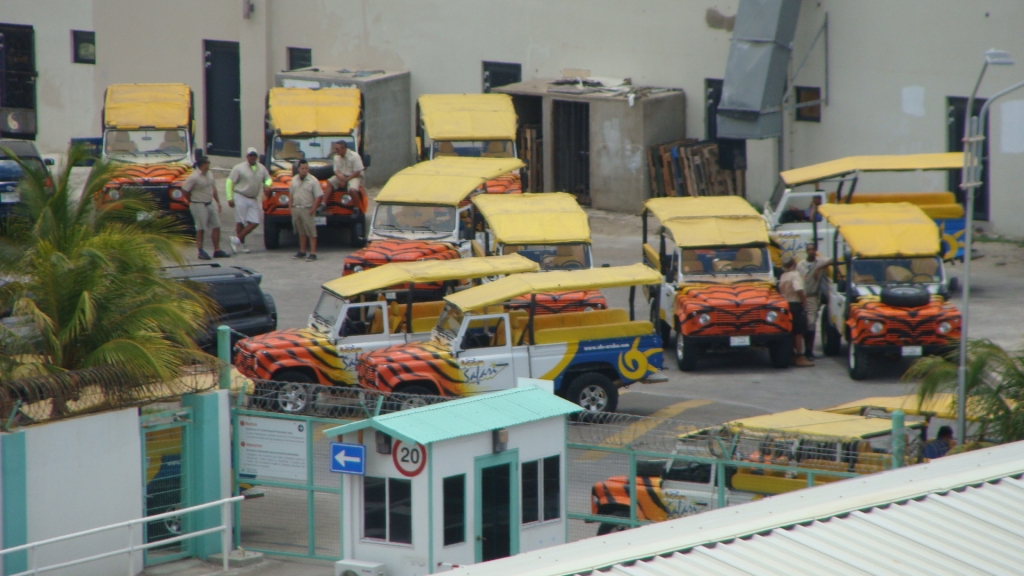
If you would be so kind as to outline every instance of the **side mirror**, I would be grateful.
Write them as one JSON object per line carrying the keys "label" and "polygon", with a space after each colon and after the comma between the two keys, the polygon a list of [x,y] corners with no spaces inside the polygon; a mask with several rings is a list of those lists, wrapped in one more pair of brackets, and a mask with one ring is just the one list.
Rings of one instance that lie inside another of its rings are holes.
{"label": "side mirror", "polygon": [[609,268],[610,266],[610,264],[608,263],[604,263],[600,266],[603,268]]}
{"label": "side mirror", "polygon": [[45,158],[44,160],[44,164],[48,166],[53,166],[56,164],[55,163],[54,159],[50,158]]}
{"label": "side mirror", "polygon": [[364,168],[366,168],[370,167],[371,163],[371,155],[369,154],[363,154],[362,157]]}
{"label": "side mirror", "polygon": [[275,131],[271,128],[267,128],[266,130],[265,128],[265,134],[268,139],[272,139],[274,135]]}

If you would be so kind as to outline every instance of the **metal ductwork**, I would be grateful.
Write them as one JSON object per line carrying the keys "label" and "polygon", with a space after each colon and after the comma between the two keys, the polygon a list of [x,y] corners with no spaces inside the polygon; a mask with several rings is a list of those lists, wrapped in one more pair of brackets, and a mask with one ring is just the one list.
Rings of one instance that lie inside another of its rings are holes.
{"label": "metal ductwork", "polygon": [[717,112],[717,125],[719,138],[758,139],[777,137],[782,134],[782,117],[781,106],[787,82],[787,73],[791,48],[801,4],[801,0],[740,0],[724,80],[722,96]]}

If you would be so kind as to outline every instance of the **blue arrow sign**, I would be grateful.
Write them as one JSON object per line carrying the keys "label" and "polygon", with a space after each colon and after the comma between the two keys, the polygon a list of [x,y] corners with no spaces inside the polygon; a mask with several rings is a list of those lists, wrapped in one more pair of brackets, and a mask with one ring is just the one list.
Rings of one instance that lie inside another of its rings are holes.
{"label": "blue arrow sign", "polygon": [[365,462],[366,450],[365,446],[360,444],[338,443],[331,443],[331,449],[330,472],[359,475],[365,475]]}

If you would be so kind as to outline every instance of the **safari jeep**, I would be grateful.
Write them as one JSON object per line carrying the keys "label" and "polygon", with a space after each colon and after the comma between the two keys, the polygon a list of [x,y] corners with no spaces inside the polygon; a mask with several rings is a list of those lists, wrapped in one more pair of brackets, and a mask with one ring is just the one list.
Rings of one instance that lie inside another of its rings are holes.
{"label": "safari jeep", "polygon": [[[343,276],[391,262],[407,262],[423,260],[446,260],[484,255],[483,247],[479,244],[474,226],[474,197],[486,192],[484,185],[488,180],[521,168],[522,162],[514,158],[445,158],[420,163],[395,173],[375,198],[377,204],[369,233],[370,245],[345,257]],[[443,295],[436,292],[442,288],[438,283],[416,283],[416,293],[426,292],[426,299],[436,299]]]}
{"label": "safari jeep", "polygon": [[[769,237],[763,220],[743,198],[731,197],[670,197],[650,199],[643,212],[643,249],[645,261],[663,272],[664,280],[656,297],[660,299],[660,305],[651,309],[664,310],[664,316],[651,318],[658,323],[664,342],[672,344],[680,371],[693,371],[696,367],[697,358],[709,350],[724,350],[761,346],[769,350],[772,366],[779,368],[789,367],[792,356],[791,328],[792,320],[788,304],[777,291],[768,250]],[[661,224],[658,250],[647,243],[648,213],[656,216]]]}
{"label": "safari jeep", "polygon": [[[349,149],[362,154],[362,102],[360,90],[356,88],[286,88],[276,87],[269,90],[266,105],[266,152],[262,160],[272,176],[270,196],[263,196],[264,220],[264,241],[266,249],[276,249],[279,245],[280,231],[291,228],[290,184],[299,159],[307,160],[311,173],[319,180],[325,196],[321,211],[314,217],[316,226],[348,228],[349,242],[355,248],[366,244],[366,216],[369,198],[362,186],[355,194],[344,190],[332,190],[327,180],[333,175],[332,144],[337,141],[345,141]],[[370,157],[363,155],[363,163],[367,168],[370,163]]]}
{"label": "safari jeep", "polygon": [[429,341],[383,348],[360,357],[358,367],[360,387],[389,393],[428,394],[453,397],[514,387],[517,376],[553,380],[555,392],[589,411],[615,411],[618,399],[618,388],[653,376],[662,365],[660,341],[649,321],[632,321],[626,310],[616,309],[537,315],[533,305],[526,311],[505,311],[504,304],[522,295],[543,293],[558,289],[582,289],[653,284],[660,280],[658,273],[641,264],[631,266],[575,271],[557,271],[510,276],[445,297],[446,305]]}
{"label": "safari jeep", "polygon": [[823,350],[826,355],[834,356],[840,354],[843,337],[848,343],[848,370],[851,378],[860,381],[870,374],[870,362],[882,355],[911,358],[947,351],[960,337],[961,317],[959,311],[945,299],[944,287],[946,283],[940,250],[938,226],[918,207],[908,203],[882,204],[830,204],[821,207],[821,213],[837,231],[833,252],[844,255],[833,268],[822,291],[826,296],[826,313],[822,315]]}
{"label": "safari jeep", "polygon": [[[484,250],[488,253],[505,254],[517,253],[539,263],[543,271],[593,269],[593,261],[588,217],[573,195],[559,192],[526,194],[480,195],[473,200],[482,221]],[[562,291],[535,295],[536,313],[542,314],[606,309],[607,303],[600,290]],[[509,306],[514,309],[527,309],[531,300],[524,296],[513,300]]]}
{"label": "safari jeep", "polygon": [[[108,87],[104,97],[102,158],[113,163],[120,170],[105,187],[103,201],[118,201],[122,188],[137,188],[150,195],[160,210],[176,217],[190,234],[194,229],[193,219],[189,210],[189,201],[181,186],[192,171],[194,147],[193,134],[193,97],[191,89],[186,84],[115,84]],[[148,216],[140,213],[140,219]]]}
{"label": "safari jeep", "polygon": [[[944,153],[848,157],[781,172],[779,184],[763,211],[763,216],[769,227],[773,239],[781,248],[799,258],[812,238],[816,240],[820,254],[830,259],[835,229],[820,218],[810,219],[808,210],[815,199],[823,204],[838,203],[886,203],[909,202],[918,206],[939,225],[942,236],[942,255],[945,260],[963,257],[964,210],[957,202],[953,192],[855,192],[861,173],[937,170],[952,170],[962,168],[964,159],[961,152]],[[822,184],[834,184],[834,190],[824,190]],[[798,188],[812,186],[810,190]]]}
{"label": "safari jeep", "polygon": [[444,302],[398,302],[395,293],[386,291],[389,286],[427,281],[447,284],[497,275],[536,271],[538,267],[534,262],[517,255],[451,261],[429,261],[390,264],[358,274],[343,277],[324,284],[322,294],[306,328],[276,331],[239,341],[234,364],[240,373],[251,378],[297,384],[261,384],[260,398],[276,397],[275,408],[289,412],[302,412],[308,407],[310,400],[302,383],[317,383],[323,385],[353,385],[357,382],[356,357],[368,351],[396,344],[428,339],[442,308]]}
{"label": "safari jeep", "polygon": [[[818,484],[834,482],[854,474],[867,474],[886,470],[891,466],[892,422],[887,419],[800,409],[736,420],[715,427],[698,430],[678,437],[674,452],[679,458],[637,462],[636,518],[641,521],[660,522],[719,508],[719,504],[729,506]],[[627,476],[614,476],[593,485],[591,493],[591,514],[630,518],[630,496]],[[920,445],[918,439],[925,422],[905,423],[905,429],[918,434],[907,434],[906,463],[916,463]],[[722,502],[718,500],[719,484],[714,465],[706,461],[711,458],[732,463],[725,468]],[[599,535],[628,529],[627,524],[602,522],[597,530]],[[696,456],[704,461],[690,460],[685,456]],[[757,467],[763,463],[773,468]]]}

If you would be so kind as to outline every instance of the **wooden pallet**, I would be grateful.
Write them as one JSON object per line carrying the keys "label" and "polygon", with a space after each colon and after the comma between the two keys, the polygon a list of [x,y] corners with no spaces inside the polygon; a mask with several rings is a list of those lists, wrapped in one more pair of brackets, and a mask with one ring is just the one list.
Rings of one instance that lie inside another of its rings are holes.
{"label": "wooden pallet", "polygon": [[520,153],[520,158],[526,166],[523,170],[523,192],[543,192],[543,139],[539,137],[540,127],[535,125],[523,125],[519,131],[518,145]]}
{"label": "wooden pallet", "polygon": [[722,169],[719,164],[719,151],[716,143],[691,139],[686,139],[648,148],[648,165],[651,197],[676,196],[706,196],[745,195],[745,175],[740,171]]}

